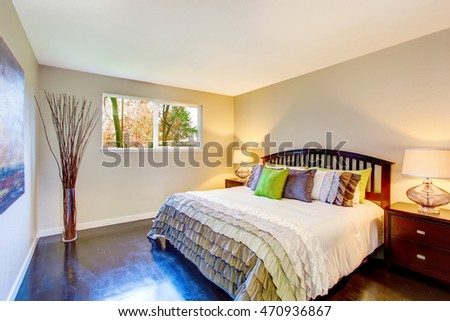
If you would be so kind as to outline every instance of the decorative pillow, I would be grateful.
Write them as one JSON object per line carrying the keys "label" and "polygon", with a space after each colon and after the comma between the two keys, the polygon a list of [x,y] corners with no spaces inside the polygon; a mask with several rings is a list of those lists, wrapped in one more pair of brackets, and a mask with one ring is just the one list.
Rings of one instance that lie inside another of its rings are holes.
{"label": "decorative pillow", "polygon": [[366,189],[372,170],[371,166],[369,168],[362,170],[337,170],[322,168],[316,168],[318,171],[315,176],[315,181],[313,191],[313,199],[319,199],[320,193],[320,189],[322,184],[323,178],[325,174],[319,174],[321,173],[333,171],[339,173],[348,172],[362,176],[359,183],[359,201],[354,204],[360,203],[364,203],[366,193]]}
{"label": "decorative pillow", "polygon": [[366,192],[366,188],[370,177],[371,176],[372,168],[370,167],[364,170],[355,170],[345,171],[355,174],[360,175],[359,188],[359,194],[360,192],[359,201],[360,203],[364,203],[365,199]]}
{"label": "decorative pillow", "polygon": [[320,194],[319,199],[321,202],[332,203],[335,201],[339,186],[340,182],[338,173],[330,171],[331,172],[326,172],[320,189]]}
{"label": "decorative pillow", "polygon": [[314,183],[314,176],[317,171],[316,168],[312,170],[290,170],[289,175],[288,175],[282,196],[285,198],[295,199],[306,202],[310,203],[312,200],[311,194]]}
{"label": "decorative pillow", "polygon": [[254,194],[259,196],[263,196],[274,199],[281,199],[286,181],[289,174],[289,169],[278,170],[265,167],[262,171],[262,173],[259,180]]}
{"label": "decorative pillow", "polygon": [[318,169],[314,176],[314,183],[312,192],[311,196],[313,200],[319,200],[320,198],[321,187],[324,179],[327,173],[327,171],[323,171],[319,169]]}
{"label": "decorative pillow", "polygon": [[257,165],[253,167],[253,168],[249,178],[246,184],[252,191],[255,191],[259,180],[263,169],[265,167],[262,165]]}
{"label": "decorative pillow", "polygon": [[319,200],[328,203],[347,207],[351,207],[355,204],[355,195],[358,190],[358,185],[360,181],[361,176],[350,172],[326,171],[321,185],[320,192]]}
{"label": "decorative pillow", "polygon": [[333,204],[346,207],[353,207],[353,202],[354,194],[356,190],[357,186],[361,179],[360,175],[349,172],[340,173],[339,180],[339,185],[338,192],[335,199]]}

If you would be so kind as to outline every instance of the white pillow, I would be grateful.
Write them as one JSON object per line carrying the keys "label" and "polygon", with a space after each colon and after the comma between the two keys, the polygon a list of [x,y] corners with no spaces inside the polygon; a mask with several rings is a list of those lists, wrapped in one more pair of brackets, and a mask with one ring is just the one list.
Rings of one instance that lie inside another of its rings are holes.
{"label": "white pillow", "polygon": [[329,171],[325,171],[317,170],[314,176],[314,183],[311,195],[311,198],[314,200],[319,200],[320,198],[321,186],[322,188],[323,181],[327,173],[329,173]]}

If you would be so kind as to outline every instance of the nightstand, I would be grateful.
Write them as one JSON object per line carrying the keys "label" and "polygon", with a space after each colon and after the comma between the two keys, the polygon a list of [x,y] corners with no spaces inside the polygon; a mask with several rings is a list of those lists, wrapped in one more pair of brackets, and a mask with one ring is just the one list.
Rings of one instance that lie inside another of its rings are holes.
{"label": "nightstand", "polygon": [[416,204],[400,203],[395,203],[385,209],[385,245],[388,265],[393,264],[401,266],[443,281],[450,285],[450,210],[441,209],[440,214],[422,214],[418,212]]}
{"label": "nightstand", "polygon": [[229,179],[225,179],[225,188],[228,188],[240,186],[244,186],[245,181],[243,181],[237,178],[227,178]]}

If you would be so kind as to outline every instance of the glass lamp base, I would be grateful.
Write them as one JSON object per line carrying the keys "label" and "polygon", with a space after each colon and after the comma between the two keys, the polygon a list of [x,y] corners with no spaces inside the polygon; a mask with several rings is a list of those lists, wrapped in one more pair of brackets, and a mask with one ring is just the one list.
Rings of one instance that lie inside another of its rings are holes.
{"label": "glass lamp base", "polygon": [[423,184],[410,188],[406,193],[409,199],[418,204],[418,210],[420,213],[431,214],[440,214],[439,206],[447,205],[450,201],[450,194],[447,192],[433,185],[432,181],[426,178]]}
{"label": "glass lamp base", "polygon": [[235,172],[236,175],[239,179],[244,181],[245,180],[250,176],[251,172],[249,168],[243,167],[239,167]]}
{"label": "glass lamp base", "polygon": [[439,214],[440,212],[440,208],[438,207],[433,207],[423,206],[419,204],[418,207],[418,211],[419,213],[428,214]]}

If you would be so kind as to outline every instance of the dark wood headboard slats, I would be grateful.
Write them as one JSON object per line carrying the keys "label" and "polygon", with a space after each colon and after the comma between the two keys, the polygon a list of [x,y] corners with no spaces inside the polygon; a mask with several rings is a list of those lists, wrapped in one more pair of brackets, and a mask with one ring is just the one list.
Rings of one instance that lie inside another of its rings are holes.
{"label": "dark wood headboard slats", "polygon": [[[296,149],[298,150],[285,151],[265,156],[262,158],[264,163],[269,163],[288,166],[295,166],[314,167],[341,170],[363,170],[368,168],[372,168],[371,174],[367,188],[366,199],[378,202],[382,208],[390,205],[390,192],[391,168],[392,162],[369,156],[351,152],[345,151],[325,149]],[[375,191],[377,186],[380,186],[380,191]],[[378,167],[382,173],[378,175]]]}

